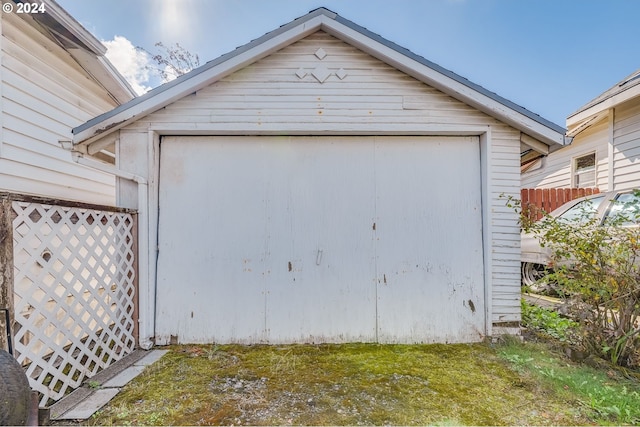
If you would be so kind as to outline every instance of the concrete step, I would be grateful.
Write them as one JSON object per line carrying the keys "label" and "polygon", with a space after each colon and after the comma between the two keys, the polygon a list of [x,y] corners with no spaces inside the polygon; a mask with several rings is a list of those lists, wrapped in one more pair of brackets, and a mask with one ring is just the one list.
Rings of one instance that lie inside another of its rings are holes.
{"label": "concrete step", "polygon": [[[159,360],[168,350],[137,350],[89,379],[81,388],[77,389],[64,398],[57,402],[49,408],[49,416],[51,420],[86,420],[105,405],[129,382],[141,373],[148,366]],[[88,382],[99,385],[96,387],[89,387]]]}

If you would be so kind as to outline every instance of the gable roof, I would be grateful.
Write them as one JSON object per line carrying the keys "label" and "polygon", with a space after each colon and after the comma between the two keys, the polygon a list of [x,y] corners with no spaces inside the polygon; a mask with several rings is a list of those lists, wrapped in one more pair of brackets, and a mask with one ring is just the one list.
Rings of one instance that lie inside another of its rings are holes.
{"label": "gable roof", "polygon": [[20,14],[21,17],[47,37],[61,46],[73,57],[76,62],[102,86],[118,104],[122,104],[134,98],[136,94],[130,85],[105,56],[106,50],[105,46],[53,0],[40,0],[44,7],[44,13],[30,14]]}
{"label": "gable roof", "polygon": [[548,145],[564,145],[564,135],[565,129],[494,93],[348,20],[325,8],[319,8],[257,39],[199,67],[184,75],[87,122],[73,130],[73,144],[88,144],[136,120],[154,112],[179,99],[204,87],[258,60],[319,30],[324,31],[431,86],[512,126]]}
{"label": "gable roof", "polygon": [[567,119],[567,126],[571,129],[570,131],[574,134],[597,122],[606,117],[609,109],[634,98],[640,96],[640,68],[592,100],[572,114]]}

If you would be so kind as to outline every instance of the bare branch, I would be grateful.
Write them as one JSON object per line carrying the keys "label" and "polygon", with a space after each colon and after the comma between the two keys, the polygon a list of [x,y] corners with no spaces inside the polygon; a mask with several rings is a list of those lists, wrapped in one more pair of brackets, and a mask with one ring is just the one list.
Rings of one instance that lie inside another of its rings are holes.
{"label": "bare branch", "polygon": [[161,41],[154,44],[158,52],[154,54],[139,46],[135,48],[144,52],[155,62],[156,66],[147,65],[145,69],[159,76],[165,82],[172,80],[198,67],[200,64],[199,56],[190,52],[178,43],[168,46],[164,45]]}

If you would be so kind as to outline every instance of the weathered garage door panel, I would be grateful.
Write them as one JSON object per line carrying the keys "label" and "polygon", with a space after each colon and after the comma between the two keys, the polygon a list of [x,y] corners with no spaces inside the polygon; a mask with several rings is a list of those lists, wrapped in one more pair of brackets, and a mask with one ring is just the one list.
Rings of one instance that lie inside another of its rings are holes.
{"label": "weathered garage door panel", "polygon": [[[265,272],[259,260],[265,256],[265,247],[255,244],[256,237],[264,234],[265,226],[262,220],[265,211],[262,191],[265,184],[257,173],[238,173],[262,168],[263,161],[261,150],[239,144],[228,150],[228,144],[220,144],[214,156],[203,152],[189,140],[177,144],[167,143],[162,145],[161,178],[163,184],[160,196],[160,257],[158,281],[157,334],[179,336],[190,340],[203,342],[211,338],[221,341],[229,341],[239,337],[258,342],[265,339],[264,326],[261,322],[246,321],[248,312],[252,317],[263,316],[265,287],[261,277]],[[212,325],[230,325],[214,331]],[[176,229],[167,224],[180,224]]]}
{"label": "weathered garage door panel", "polygon": [[484,305],[479,142],[462,139],[448,139],[438,142],[413,139],[403,141],[401,150],[395,144],[381,143],[376,146],[377,242],[377,263],[379,340],[383,342],[437,342],[474,341],[483,338],[485,318]]}
{"label": "weathered garage door panel", "polygon": [[[479,144],[477,138],[371,137],[165,137],[161,144],[160,241],[156,337],[159,344],[176,335],[180,342],[317,342],[372,341],[395,342],[470,341],[480,339],[484,329],[484,286],[482,271]],[[178,231],[169,224],[183,224]]]}
{"label": "weathered garage door panel", "polygon": [[275,156],[264,172],[270,187],[266,199],[270,201],[266,215],[268,223],[270,250],[268,262],[272,273],[264,278],[267,290],[265,323],[270,342],[287,341],[325,341],[329,340],[352,341],[373,341],[375,337],[375,326],[370,320],[375,314],[375,289],[372,285],[374,273],[372,217],[375,202],[373,194],[373,172],[369,166],[373,161],[373,145],[371,141],[336,141],[300,138],[294,143],[289,139],[266,141],[266,151],[286,151],[288,158]]}

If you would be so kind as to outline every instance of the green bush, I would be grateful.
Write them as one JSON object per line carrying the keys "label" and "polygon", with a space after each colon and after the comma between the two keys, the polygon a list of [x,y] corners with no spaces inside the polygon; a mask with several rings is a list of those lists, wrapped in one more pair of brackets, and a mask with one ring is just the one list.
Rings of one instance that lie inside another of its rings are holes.
{"label": "green bush", "polygon": [[627,366],[640,366],[640,343],[638,322],[640,318],[640,229],[637,225],[640,214],[635,204],[620,204],[612,208],[608,220],[603,224],[586,210],[579,217],[567,220],[546,215],[542,220],[532,224],[523,223],[528,231],[537,235],[542,243],[552,250],[552,263],[553,273],[546,279],[554,281],[570,298],[568,302],[569,312],[578,323],[581,341],[588,352],[599,355],[618,365]]}

